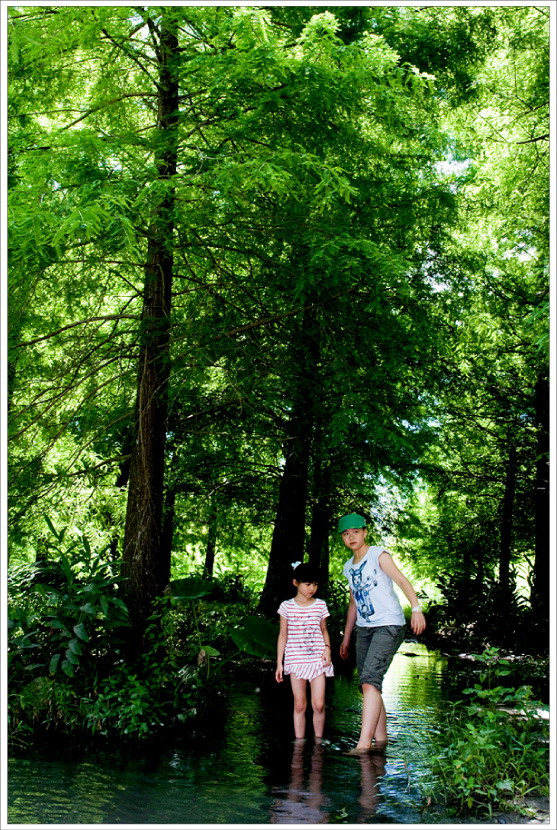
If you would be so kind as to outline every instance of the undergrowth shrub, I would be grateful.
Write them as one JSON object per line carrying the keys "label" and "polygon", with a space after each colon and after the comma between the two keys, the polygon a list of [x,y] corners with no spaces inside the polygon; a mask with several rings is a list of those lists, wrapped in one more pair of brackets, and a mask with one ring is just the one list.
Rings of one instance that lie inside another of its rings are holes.
{"label": "undergrowth shrub", "polygon": [[[452,645],[464,650],[478,650],[487,646],[494,646],[520,653],[536,651],[539,655],[546,653],[549,645],[548,621],[540,617],[527,599],[516,591],[516,586],[511,579],[511,591],[504,591],[497,581],[485,578],[482,582],[460,575],[445,575],[437,584],[443,598],[441,602],[429,605],[427,613],[428,628],[423,639],[434,644],[438,636],[448,638]],[[500,613],[503,606],[506,613]]]}
{"label": "undergrowth shrub", "polygon": [[496,810],[516,809],[527,794],[547,795],[549,784],[549,736],[548,721],[542,716],[547,707],[532,698],[531,688],[527,686],[513,688],[504,685],[504,680],[512,671],[511,663],[499,655],[499,650],[491,646],[481,655],[473,655],[482,666],[478,682],[463,691],[468,699],[455,702],[442,731],[442,747],[433,761],[433,771],[437,781],[435,798],[444,802],[458,814],[470,812],[491,815]]}
{"label": "undergrowth shrub", "polygon": [[8,669],[9,731],[12,747],[26,747],[40,733],[144,739],[174,724],[186,724],[209,708],[213,693],[220,694],[220,670],[231,657],[244,653],[267,657],[277,644],[274,627],[250,614],[252,604],[250,593],[234,578],[181,580],[182,597],[172,591],[156,600],[143,637],[141,653],[131,659],[126,648],[129,626],[127,607],[119,595],[117,566],[108,555],[108,550],[94,551],[86,538],[78,533],[72,540],[49,524],[54,539],[48,547],[48,555],[32,565],[19,565],[9,569]]}

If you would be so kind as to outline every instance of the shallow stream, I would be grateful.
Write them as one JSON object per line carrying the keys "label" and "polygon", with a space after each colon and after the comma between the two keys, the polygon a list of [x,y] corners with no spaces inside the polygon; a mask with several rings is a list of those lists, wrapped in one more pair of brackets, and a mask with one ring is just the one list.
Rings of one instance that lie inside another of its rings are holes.
{"label": "shallow stream", "polygon": [[108,755],[90,756],[77,761],[15,758],[9,762],[9,826],[36,824],[127,825],[266,824],[377,823],[416,824],[463,823],[435,810],[423,809],[425,788],[431,779],[429,762],[435,733],[442,726],[448,702],[445,686],[446,658],[420,644],[405,641],[396,655],[385,680],[384,693],[391,742],[384,755],[370,755],[362,758],[346,755],[358,737],[361,703],[356,677],[338,676],[328,681],[326,738],[318,745],[310,738],[301,743],[293,740],[289,683],[275,684],[271,665],[259,680],[244,680],[231,691],[226,721],[215,712],[214,728],[188,745],[178,741],[146,756],[112,758]]}

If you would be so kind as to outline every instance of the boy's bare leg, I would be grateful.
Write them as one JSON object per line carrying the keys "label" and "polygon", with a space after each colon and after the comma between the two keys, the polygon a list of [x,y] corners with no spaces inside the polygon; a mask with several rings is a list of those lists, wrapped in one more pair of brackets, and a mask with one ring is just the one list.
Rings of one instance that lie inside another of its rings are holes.
{"label": "boy's bare leg", "polygon": [[381,695],[381,711],[374,735],[375,746],[385,746],[388,741],[386,722],[386,712],[383,699]]}
{"label": "boy's bare leg", "polygon": [[325,674],[321,674],[312,680],[310,684],[311,688],[311,698],[313,713],[313,722],[314,734],[316,738],[322,738],[324,733],[325,717]]}
{"label": "boy's bare leg", "polygon": [[[371,748],[371,742],[376,733],[381,734],[385,734],[383,740],[386,740],[386,719],[385,710],[381,693],[374,685],[362,683],[363,700],[361,733],[355,750],[366,750]],[[384,723],[379,724],[383,719],[384,715]],[[378,733],[378,726],[382,731]]]}
{"label": "boy's bare leg", "polygon": [[293,712],[295,738],[305,738],[306,714],[307,699],[306,692],[306,687],[307,681],[304,679],[300,679],[291,674],[290,676],[292,689],[294,700],[294,714]]}

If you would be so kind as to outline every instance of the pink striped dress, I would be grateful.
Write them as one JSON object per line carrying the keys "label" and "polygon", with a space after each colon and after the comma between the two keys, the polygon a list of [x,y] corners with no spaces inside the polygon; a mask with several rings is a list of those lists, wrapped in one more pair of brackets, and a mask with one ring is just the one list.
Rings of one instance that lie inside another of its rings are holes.
{"label": "pink striped dress", "polygon": [[325,643],[320,626],[321,620],[330,616],[325,601],[316,598],[313,603],[306,606],[301,606],[292,598],[281,603],[277,613],[287,620],[287,638],[284,659],[284,674],[292,674],[301,679],[312,680],[324,672],[327,676],[334,676],[333,664],[324,667],[323,658]]}

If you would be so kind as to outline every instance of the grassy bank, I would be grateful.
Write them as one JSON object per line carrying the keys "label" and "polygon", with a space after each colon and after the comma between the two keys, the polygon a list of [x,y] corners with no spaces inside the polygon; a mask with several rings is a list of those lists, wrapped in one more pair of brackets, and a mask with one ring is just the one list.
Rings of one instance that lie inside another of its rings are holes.
{"label": "grassy bank", "polygon": [[457,815],[477,814],[491,816],[496,812],[515,811],[527,796],[549,796],[549,725],[547,706],[534,698],[530,686],[515,686],[507,683],[514,670],[513,662],[502,657],[497,649],[492,647],[474,656],[481,668],[477,682],[463,690],[463,698],[453,703],[439,737],[439,752],[432,760],[436,783],[426,797],[428,801],[441,801]]}

